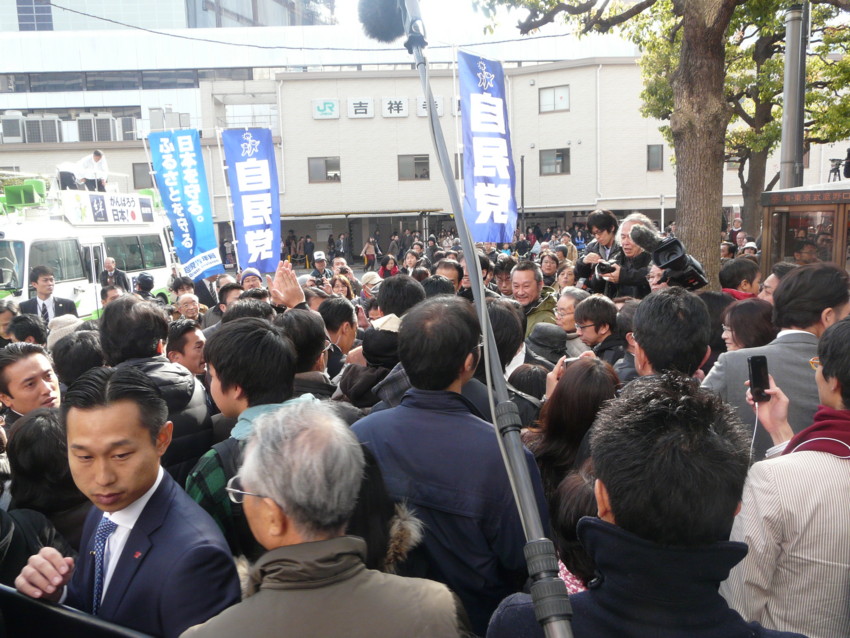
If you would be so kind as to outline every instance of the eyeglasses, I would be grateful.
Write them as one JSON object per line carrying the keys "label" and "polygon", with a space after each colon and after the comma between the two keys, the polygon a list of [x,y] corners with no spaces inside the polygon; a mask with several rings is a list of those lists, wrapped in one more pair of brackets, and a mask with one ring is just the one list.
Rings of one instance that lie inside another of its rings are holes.
{"label": "eyeglasses", "polygon": [[576,323],[576,328],[578,329],[585,330],[589,328],[594,327],[597,325],[595,324],[591,323],[583,325],[577,324]]}
{"label": "eyeglasses", "polygon": [[601,236],[602,234],[610,232],[606,230],[595,229],[591,231],[591,234],[595,237]]}
{"label": "eyeglasses", "polygon": [[240,481],[240,477],[236,475],[229,480],[226,485],[225,490],[228,494],[229,499],[234,503],[239,504],[244,503],[244,496],[254,496],[260,498],[265,498],[262,496],[255,493],[242,490],[242,486]]}
{"label": "eyeglasses", "polygon": [[815,356],[809,360],[809,364],[813,370],[817,370],[822,367],[822,365],[818,356]]}
{"label": "eyeglasses", "polygon": [[558,317],[563,317],[567,316],[574,315],[574,310],[572,311],[560,311],[562,310],[556,308],[554,312],[555,316]]}

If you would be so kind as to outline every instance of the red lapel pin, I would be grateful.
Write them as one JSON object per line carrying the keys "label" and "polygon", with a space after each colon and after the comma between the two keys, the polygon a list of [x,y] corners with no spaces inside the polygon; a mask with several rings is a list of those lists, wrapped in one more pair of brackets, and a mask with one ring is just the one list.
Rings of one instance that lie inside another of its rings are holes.
{"label": "red lapel pin", "polygon": [[137,550],[134,554],[134,558],[137,559],[141,557],[142,555],[142,553],[138,551]]}

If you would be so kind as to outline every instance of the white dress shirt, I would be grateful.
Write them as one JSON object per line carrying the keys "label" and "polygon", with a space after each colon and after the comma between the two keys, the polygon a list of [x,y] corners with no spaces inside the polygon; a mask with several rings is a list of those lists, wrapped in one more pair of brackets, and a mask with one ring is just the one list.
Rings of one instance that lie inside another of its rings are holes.
{"label": "white dress shirt", "polygon": [[104,564],[105,568],[103,594],[105,596],[116,567],[130,534],[145,507],[160,484],[164,475],[164,470],[160,465],[157,478],[152,487],[134,502],[122,510],[110,513],[104,513],[103,516],[111,520],[118,526],[108,539],[105,548]]}
{"label": "white dress shirt", "polygon": [[44,300],[37,298],[38,307],[37,307],[39,319],[42,317],[42,306],[45,305],[47,309],[48,315],[48,322],[55,318],[55,301],[52,295]]}
{"label": "white dress shirt", "polygon": [[78,162],[76,175],[78,178],[91,179],[107,179],[109,170],[105,155],[99,161],[95,161],[93,154],[89,154],[84,157]]}

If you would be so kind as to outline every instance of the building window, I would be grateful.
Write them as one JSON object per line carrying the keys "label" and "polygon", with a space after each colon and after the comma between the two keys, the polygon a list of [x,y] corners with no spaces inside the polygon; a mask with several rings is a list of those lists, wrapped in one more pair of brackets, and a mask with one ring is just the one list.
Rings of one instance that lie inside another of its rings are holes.
{"label": "building window", "polygon": [[647,145],[647,171],[663,171],[663,145],[659,144]]}
{"label": "building window", "polygon": [[308,158],[309,183],[336,182],[341,182],[340,159],[337,155],[337,157],[324,157]]}
{"label": "building window", "polygon": [[146,163],[132,163],[134,189],[144,189],[153,187],[152,177],[150,174],[150,166]]}
{"label": "building window", "polygon": [[190,69],[182,70],[168,70],[142,71],[142,88],[146,90],[167,89],[198,88],[197,71]]}
{"label": "building window", "polygon": [[570,96],[569,85],[544,88],[539,89],[539,113],[557,111],[566,111],[570,109]]}
{"label": "building window", "polygon": [[17,11],[19,27],[19,31],[53,31],[52,12],[52,8],[49,0],[17,0]]}
{"label": "building window", "polygon": [[398,155],[398,166],[399,180],[425,180],[430,179],[429,155]]}
{"label": "building window", "polygon": [[570,148],[560,148],[562,149],[540,150],[540,175],[543,176],[549,175],[570,174]]}
{"label": "building window", "polygon": [[83,72],[49,72],[45,73],[32,74],[30,83],[32,92],[53,92],[84,91],[85,79]]}
{"label": "building window", "polygon": [[141,73],[138,71],[103,71],[101,72],[90,72],[86,73],[86,90],[93,91],[116,90],[137,90],[142,87],[141,78]]}

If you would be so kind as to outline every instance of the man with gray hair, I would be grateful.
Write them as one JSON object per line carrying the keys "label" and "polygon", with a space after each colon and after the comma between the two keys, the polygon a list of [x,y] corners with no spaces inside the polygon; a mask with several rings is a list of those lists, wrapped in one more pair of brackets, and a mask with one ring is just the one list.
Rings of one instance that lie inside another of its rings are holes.
{"label": "man with gray hair", "polygon": [[183,637],[246,635],[262,637],[280,635],[282,626],[290,636],[413,636],[432,637],[465,635],[466,616],[461,604],[446,586],[430,581],[386,574],[365,568],[366,544],[361,538],[343,535],[356,503],[364,469],[364,452],[353,433],[330,406],[314,402],[288,404],[257,419],[240,474],[229,481],[227,490],[231,499],[241,503],[255,538],[268,550],[253,566],[248,598],[208,621],[185,632]]}
{"label": "man with gray hair", "polygon": [[652,261],[650,253],[646,252],[630,238],[631,229],[636,225],[642,225],[656,233],[655,225],[646,215],[639,213],[632,213],[625,218],[619,227],[619,242],[622,250],[615,256],[612,272],[600,275],[606,282],[604,293],[611,298],[619,296],[628,296],[640,299],[649,294],[650,288],[647,278]]}

